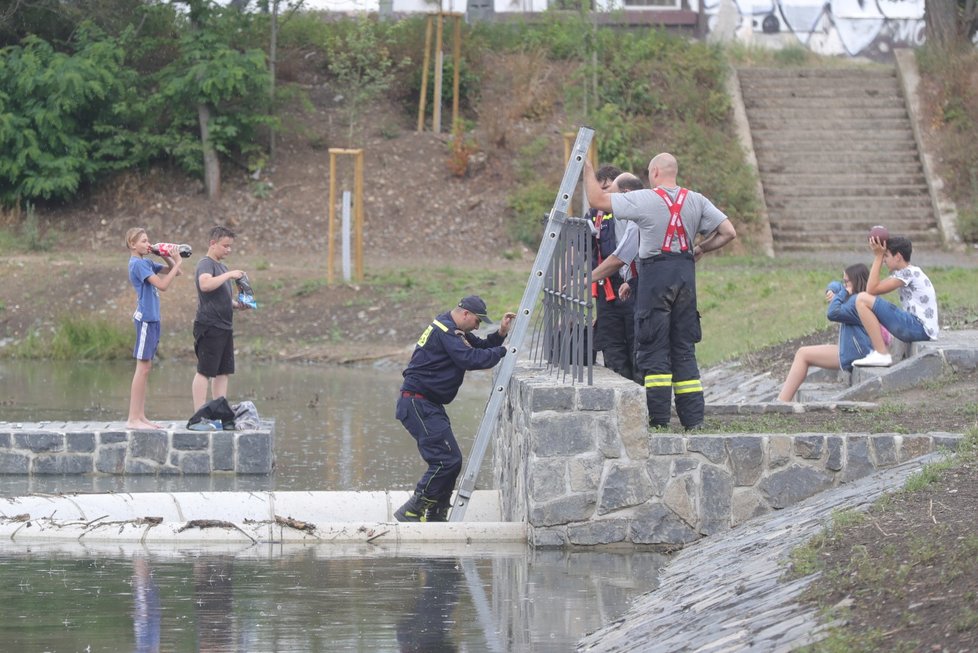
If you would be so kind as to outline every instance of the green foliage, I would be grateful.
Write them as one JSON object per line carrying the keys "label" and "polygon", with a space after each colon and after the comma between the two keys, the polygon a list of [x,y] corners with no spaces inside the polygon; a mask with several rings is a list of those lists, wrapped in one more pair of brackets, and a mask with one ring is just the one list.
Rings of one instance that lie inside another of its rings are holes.
{"label": "green foliage", "polygon": [[808,64],[812,53],[806,48],[800,45],[793,44],[775,51],[772,56],[775,62],[783,66],[802,66]]}
{"label": "green foliage", "polygon": [[[184,30],[178,41],[176,58],[158,73],[159,92],[154,98],[154,113],[172,113],[172,120],[165,133],[167,150],[185,170],[198,173],[202,171],[201,145],[198,135],[198,106],[205,105],[212,109],[209,133],[211,144],[221,154],[246,158],[261,158],[263,149],[256,135],[261,126],[276,126],[276,121],[268,114],[270,81],[264,51],[255,48],[240,50],[235,39],[236,32],[230,28],[240,17],[240,12],[227,11],[231,13],[204,12],[195,24]],[[220,19],[229,14],[233,19]],[[249,161],[249,168],[258,167]]]}
{"label": "green foliage", "polygon": [[931,121],[941,143],[941,154],[938,173],[947,181],[948,192],[961,209],[958,221],[958,231],[966,242],[978,242],[978,160],[974,155],[973,144],[978,136],[978,90],[974,83],[974,71],[978,62],[978,54],[972,49],[961,51],[935,47],[925,47],[918,51],[918,59],[922,72],[933,86],[937,94],[935,112]]}
{"label": "green foliage", "polygon": [[385,44],[388,33],[394,29],[391,23],[381,22],[363,16],[337,24],[336,29],[326,35],[325,49],[328,60],[328,68],[344,97],[344,109],[348,122],[348,145],[353,146],[358,119],[364,105],[376,99],[389,89],[396,70],[407,62],[393,62]]}
{"label": "green foliage", "polygon": [[532,249],[538,248],[543,232],[545,219],[555,200],[556,192],[553,185],[539,180],[531,180],[512,194],[509,200],[509,206],[512,212],[513,225],[511,232],[515,239]]}
{"label": "green foliage", "polygon": [[70,360],[100,360],[123,359],[130,357],[132,349],[132,337],[130,332],[104,320],[81,317],[69,317],[61,319],[50,338],[45,339],[36,331],[14,346],[12,356],[16,358]]}
{"label": "green foliage", "polygon": [[110,145],[103,147],[102,140],[116,132],[126,121],[125,104],[135,83],[134,73],[123,65],[124,52],[116,40],[99,37],[97,33],[82,28],[76,35],[74,55],[56,52],[52,46],[36,37],[27,37],[20,46],[7,47],[0,54],[0,203],[11,206],[30,199],[67,199],[106,170],[133,165],[136,161],[129,157],[118,157]]}
{"label": "green foliage", "polygon": [[264,158],[258,128],[276,125],[268,113],[270,80],[262,50],[247,45],[257,42],[252,20],[245,14],[194,2],[195,23],[187,26],[187,17],[157,5],[140,5],[141,25],[122,29],[117,36],[109,36],[88,22],[76,29],[64,53],[37,36],[28,36],[20,44],[0,50],[0,204],[10,207],[29,200],[66,200],[111,172],[143,166],[169,157],[189,173],[203,170],[197,106],[204,103],[214,110],[209,136],[218,153],[243,160],[246,166]]}

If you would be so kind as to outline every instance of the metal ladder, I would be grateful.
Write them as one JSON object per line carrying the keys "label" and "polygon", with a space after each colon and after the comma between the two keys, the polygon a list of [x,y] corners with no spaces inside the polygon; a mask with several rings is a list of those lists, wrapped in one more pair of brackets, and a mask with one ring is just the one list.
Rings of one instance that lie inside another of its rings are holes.
{"label": "metal ladder", "polygon": [[491,395],[463,473],[449,521],[462,521],[469,501],[475,488],[476,479],[502,409],[505,394],[530,327],[532,314],[544,284],[547,270],[554,255],[561,231],[568,218],[568,213],[575,188],[581,175],[586,155],[594,135],[594,130],[583,126],[579,130],[554,203],[549,215],[543,238],[531,271],[510,336],[507,354],[500,366],[494,381]]}

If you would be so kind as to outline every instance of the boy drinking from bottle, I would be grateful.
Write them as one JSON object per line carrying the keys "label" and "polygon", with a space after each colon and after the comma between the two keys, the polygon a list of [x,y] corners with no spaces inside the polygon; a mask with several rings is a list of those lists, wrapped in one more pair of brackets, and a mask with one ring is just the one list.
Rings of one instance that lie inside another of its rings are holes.
{"label": "boy drinking from bottle", "polygon": [[[145,230],[137,227],[128,230],[126,240],[130,252],[129,279],[136,293],[137,307],[133,315],[136,337],[133,355],[137,361],[131,387],[130,403],[127,427],[133,429],[159,429],[163,426],[148,420],[145,414],[145,402],[149,375],[160,338],[160,292],[166,291],[173,279],[181,273],[182,257],[162,256],[166,266],[145,258],[151,251],[150,240]],[[165,266],[166,272],[160,275]]]}

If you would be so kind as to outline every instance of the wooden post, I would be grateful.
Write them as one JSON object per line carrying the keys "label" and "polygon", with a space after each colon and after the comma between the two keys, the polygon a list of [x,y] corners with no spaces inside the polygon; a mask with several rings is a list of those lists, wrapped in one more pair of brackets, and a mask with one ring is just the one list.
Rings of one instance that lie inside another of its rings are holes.
{"label": "wooden post", "polygon": [[441,106],[443,63],[443,38],[444,14],[440,13],[437,16],[434,78],[432,131],[435,133],[441,133]]}
{"label": "wooden post", "polygon": [[358,282],[363,280],[363,230],[364,220],[363,197],[363,182],[364,158],[363,149],[352,149],[330,148],[329,179],[328,239],[327,248],[327,284],[332,284],[335,276],[334,265],[335,221],[336,205],[336,179],[337,157],[345,155],[354,157],[354,173],[353,212],[355,241],[354,246],[354,256],[355,278]]}
{"label": "wooden post", "polygon": [[429,56],[431,44],[433,16],[429,15],[427,19],[423,60],[423,67],[421,89],[419,100],[419,107],[417,127],[417,132],[422,132],[424,128],[428,75],[428,70],[430,61]]}
{"label": "wooden post", "polygon": [[459,116],[460,73],[461,51],[461,15],[455,14],[454,19],[453,52],[453,102],[452,125],[453,131],[458,124]]}
{"label": "wooden post", "polygon": [[327,233],[328,233],[327,254],[327,283],[332,285],[334,278],[334,259],[333,246],[335,234],[334,233],[335,211],[336,187],[335,175],[336,167],[336,158],[337,150],[334,148],[329,148],[329,183],[328,206]]}

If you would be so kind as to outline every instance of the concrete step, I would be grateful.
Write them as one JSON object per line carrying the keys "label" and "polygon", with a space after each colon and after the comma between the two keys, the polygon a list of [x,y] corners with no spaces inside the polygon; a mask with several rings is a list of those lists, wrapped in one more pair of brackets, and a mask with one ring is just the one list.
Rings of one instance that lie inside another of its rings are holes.
{"label": "concrete step", "polygon": [[884,96],[870,97],[848,96],[836,98],[830,101],[825,99],[815,99],[807,97],[763,97],[745,96],[744,101],[749,117],[752,108],[759,107],[770,109],[794,109],[814,113],[824,109],[847,109],[859,112],[871,111],[883,106],[903,106],[903,98],[895,93]]}
{"label": "concrete step", "polygon": [[804,128],[808,130],[829,131],[836,133],[844,133],[852,131],[866,131],[904,129],[910,129],[910,119],[905,115],[901,116],[897,115],[879,119],[872,116],[833,117],[815,116],[806,117],[779,115],[777,116],[749,116],[749,120],[752,130],[783,130]]}
{"label": "concrete step", "polygon": [[[783,238],[775,241],[774,246],[776,254],[801,254],[817,252],[821,253],[834,252],[852,243],[847,239],[791,240]],[[939,249],[942,245],[940,238],[926,238],[922,236],[912,237],[915,254],[918,250]],[[863,254],[868,257],[868,250]]]}
{"label": "concrete step", "polygon": [[737,69],[738,77],[743,81],[757,82],[761,80],[789,80],[801,82],[808,80],[817,80],[823,82],[838,82],[849,79],[856,79],[868,81],[879,79],[896,79],[896,69],[890,65],[869,65],[850,68],[808,68],[800,67],[782,68],[760,67],[746,67]]}
{"label": "concrete step", "polygon": [[796,155],[792,152],[784,152],[766,147],[755,152],[762,171],[777,173],[783,171],[793,175],[807,170],[833,178],[846,177],[856,172],[878,180],[884,180],[888,174],[922,170],[916,149],[907,148],[891,152],[881,158],[878,152],[870,149],[852,150],[836,153],[829,151],[806,152],[802,155]]}
{"label": "concrete step", "polygon": [[[837,149],[849,149],[853,143],[886,141],[915,143],[912,133],[909,129],[909,121],[901,128],[851,129],[831,131]],[[762,128],[752,128],[752,136],[767,141],[777,141],[788,140],[792,141],[823,140],[826,132],[806,123],[793,128],[780,128],[776,129]]]}
{"label": "concrete step", "polygon": [[867,87],[860,83],[854,82],[850,84],[827,86],[820,84],[807,84],[803,85],[789,84],[751,87],[750,83],[742,83],[742,92],[746,91],[753,99],[762,100],[774,100],[784,98],[809,98],[816,102],[824,104],[834,104],[838,101],[863,100],[882,101],[900,97],[900,90],[896,82],[883,85],[871,85]]}
{"label": "concrete step", "polygon": [[765,198],[769,200],[780,198],[813,198],[829,196],[840,198],[886,198],[909,197],[924,197],[929,203],[930,199],[928,189],[921,175],[917,184],[888,184],[884,186],[868,183],[858,184],[859,178],[846,180],[852,184],[841,185],[827,184],[821,186],[786,183],[768,178],[763,185]]}
{"label": "concrete step", "polygon": [[[841,246],[850,246],[857,242],[864,243],[869,231],[862,225],[856,225],[845,229],[823,230],[808,230],[786,226],[776,227],[772,224],[772,231],[776,240],[775,244],[777,248],[785,247],[790,244],[801,245],[808,249],[824,246],[832,246],[835,250]],[[939,242],[934,233],[928,230],[900,230],[892,229],[891,233],[909,237],[914,244],[926,242],[930,243]],[[870,256],[868,248],[864,252],[864,256]]]}
{"label": "concrete step", "polygon": [[847,384],[835,383],[810,383],[807,381],[798,389],[794,401],[801,403],[811,403],[830,402],[849,387]]}
{"label": "concrete step", "polygon": [[842,197],[831,195],[816,197],[788,197],[776,195],[766,199],[768,210],[781,209],[804,209],[827,212],[835,210],[844,210],[850,212],[863,213],[884,211],[888,213],[923,211],[932,210],[928,196],[884,197]]}
{"label": "concrete step", "polygon": [[762,102],[756,102],[754,106],[746,108],[748,119],[752,125],[754,120],[782,119],[787,120],[837,120],[873,118],[888,120],[908,117],[907,111],[903,103],[876,107],[870,112],[861,112],[853,113],[850,109],[842,107],[838,108],[830,106],[812,106],[797,108],[787,108],[766,105]]}
{"label": "concrete step", "polygon": [[863,150],[880,152],[913,150],[917,147],[911,130],[891,130],[877,134],[865,131],[857,131],[838,134],[830,134],[808,129],[795,129],[793,130],[752,130],[752,137],[755,143],[760,143],[763,149],[780,149],[787,155],[799,155],[805,152],[821,152],[844,149],[849,150]]}
{"label": "concrete step", "polygon": [[[783,160],[794,158],[806,158],[809,154],[822,153],[830,153],[842,149],[840,143],[826,135],[823,139],[814,134],[796,134],[791,137],[779,137],[773,138],[754,135],[754,146],[756,151],[765,156],[768,152],[780,153]],[[907,138],[896,141],[885,140],[875,141],[868,140],[849,143],[844,148],[848,151],[862,151],[875,153],[878,160],[884,160],[889,153],[895,153],[916,152],[916,144],[911,135],[908,134]]]}
{"label": "concrete step", "polygon": [[787,164],[759,167],[765,189],[770,185],[774,187],[818,188],[821,183],[823,194],[832,192],[837,188],[850,187],[862,182],[868,187],[877,188],[894,188],[902,186],[915,186],[924,183],[922,171],[907,170],[899,171],[895,165],[891,169],[883,170],[881,174],[860,172],[822,175],[803,170],[786,169]]}

